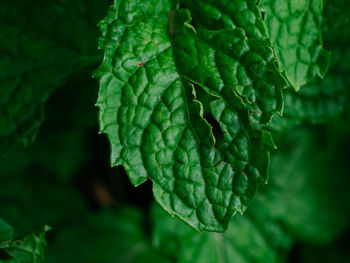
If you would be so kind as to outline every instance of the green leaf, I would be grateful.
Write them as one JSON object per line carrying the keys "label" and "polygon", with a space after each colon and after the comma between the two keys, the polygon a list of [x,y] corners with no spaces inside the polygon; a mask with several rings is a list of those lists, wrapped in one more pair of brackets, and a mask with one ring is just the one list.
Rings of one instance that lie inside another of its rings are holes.
{"label": "green leaf", "polygon": [[350,8],[349,4],[347,0],[341,0],[337,1],[325,0],[324,2],[323,21],[323,29],[326,33],[324,35],[327,40],[331,40],[332,42],[336,42],[340,43],[344,40],[349,41],[349,33],[346,27],[349,25],[350,19]]}
{"label": "green leaf", "polygon": [[[253,217],[249,216],[238,217],[231,221],[229,231],[223,234],[211,233],[198,233],[182,222],[169,216],[157,205],[153,205],[151,211],[151,231],[145,231],[145,224],[148,222],[140,211],[134,208],[125,207],[116,211],[105,210],[82,218],[80,222],[65,226],[57,232],[53,233],[45,262],[50,263],[62,262],[69,263],[77,263],[82,261],[88,263],[100,262],[104,263],[113,262],[136,263],[156,262],[165,263],[175,262],[179,263],[192,262],[210,263],[223,262],[280,262],[290,245],[290,239],[277,222],[266,220],[257,222]],[[262,225],[267,226],[267,233],[260,229]]]}
{"label": "green leaf", "polygon": [[7,224],[4,220],[0,218],[0,244],[4,241],[8,240],[13,238],[13,230],[11,226]]}
{"label": "green leaf", "polygon": [[328,73],[322,80],[318,78],[304,86],[301,90],[297,92],[292,89],[289,89],[284,92],[284,99],[285,103],[284,112],[284,119],[275,117],[271,124],[270,122],[270,127],[274,126],[273,130],[279,129],[284,126],[283,123],[289,123],[291,127],[296,124],[304,122],[309,123],[323,123],[337,116],[344,111],[349,101],[349,91],[350,79],[349,77],[350,69],[347,62],[350,57],[350,49],[345,46],[341,45],[332,47],[332,55],[330,68]]}
{"label": "green leaf", "polygon": [[327,1],[325,9],[323,33],[325,37],[325,43],[327,47],[332,53],[329,70],[324,79],[317,78],[311,81],[303,87],[300,91],[296,92],[290,89],[284,92],[285,105],[284,110],[284,119],[275,116],[273,122],[268,125],[274,130],[285,130],[303,122],[312,123],[324,123],[337,116],[345,109],[349,102],[349,94],[348,89],[350,85],[350,79],[349,77],[350,69],[348,61],[350,58],[349,39],[347,29],[350,25],[349,20],[344,16],[340,14],[342,12],[350,14],[347,5],[344,1],[338,1],[335,3]]}
{"label": "green leaf", "polygon": [[324,50],[321,35],[321,26],[322,0],[277,0],[263,0],[260,4],[261,9],[265,14],[265,22],[270,36],[274,44],[274,48],[276,55],[280,62],[281,70],[285,72],[287,78],[291,85],[297,90],[316,76],[323,77],[327,70],[330,56],[329,52]]}
{"label": "green leaf", "polygon": [[347,93],[347,87],[343,80],[342,76],[338,76],[334,74],[328,74],[324,80],[318,80],[305,86],[298,92],[290,90],[284,93],[285,99],[285,116],[291,118],[301,121],[306,121],[310,123],[322,123],[331,118],[336,116],[344,110],[347,101],[346,97]]}
{"label": "green leaf", "polygon": [[[19,150],[17,151],[10,151],[6,157],[0,159],[1,175],[0,202],[0,217],[14,227],[15,236],[21,236],[46,224],[54,226],[69,221],[74,217],[84,214],[86,210],[86,205],[83,199],[72,185],[72,183],[63,183],[54,178],[54,174],[46,171],[39,166],[40,162],[35,162],[28,157],[29,153]],[[41,154],[38,151],[33,154]]]}
{"label": "green leaf", "polygon": [[[259,39],[251,39],[246,37],[244,30],[238,28],[214,31],[202,30],[195,31],[189,24],[191,20],[189,13],[183,10],[176,13],[173,23],[173,42],[175,55],[181,76],[190,82],[195,83],[204,89],[213,96],[218,97],[211,104],[212,108],[226,107],[234,113],[242,111],[243,106],[238,98],[242,100],[242,103],[248,108],[251,122],[268,123],[275,112],[281,112],[283,107],[282,90],[285,84],[284,80],[281,76],[275,64],[275,60],[269,41],[263,38]],[[223,99],[227,105],[223,106],[219,102]],[[213,111],[214,118],[218,118]]]}
{"label": "green leaf", "polygon": [[[174,262],[287,262],[285,257],[293,242],[298,241],[309,242],[315,244],[323,244],[332,240],[349,225],[348,215],[350,206],[349,200],[339,193],[345,193],[349,183],[348,172],[349,135],[345,138],[336,138],[336,144],[325,139],[332,134],[327,134],[323,127],[318,127],[319,136],[307,129],[294,129],[282,139],[283,143],[278,151],[272,155],[272,174],[271,181],[266,188],[258,193],[256,199],[244,216],[238,216],[233,218],[226,233],[221,234],[213,233],[197,233],[179,221],[166,216],[166,214],[157,207],[153,207],[152,220],[154,224],[152,235],[152,242],[157,250],[163,253]],[[336,152],[342,152],[342,157],[336,154]],[[332,172],[337,166],[337,173]],[[329,174],[333,175],[330,181]]]}
{"label": "green leaf", "polygon": [[0,243],[0,248],[4,248],[10,259],[6,259],[5,261],[0,261],[6,263],[39,263],[43,261],[45,249],[47,245],[45,237],[47,231],[52,229],[46,225],[42,230],[36,233],[32,233],[26,236],[25,236],[23,240],[18,240],[7,242]]}
{"label": "green leaf", "polygon": [[14,229],[16,237],[21,236],[46,224],[55,227],[70,222],[86,213],[88,205],[85,198],[85,190],[89,192],[89,199],[92,194],[85,188],[89,184],[93,189],[95,184],[91,184],[90,176],[100,176],[101,172],[93,155],[96,141],[95,137],[90,136],[96,132],[96,110],[93,106],[98,88],[98,83],[91,78],[91,71],[87,70],[81,78],[90,80],[81,82],[77,79],[71,80],[54,94],[46,108],[46,120],[42,127],[35,143],[28,148],[14,147],[4,156],[0,157],[0,176],[1,180],[0,195],[0,217],[7,221]]}
{"label": "green leaf", "polygon": [[78,263],[82,262],[89,263],[108,263],[113,262],[136,263],[147,263],[151,262],[168,263],[166,259],[159,255],[153,250],[145,232],[144,221],[144,215],[135,209],[126,207],[117,212],[113,211],[103,211],[81,218],[80,222],[66,226],[61,229],[54,236],[48,248],[47,255],[45,262],[50,263]]}
{"label": "green leaf", "polygon": [[[257,197],[251,210],[258,208],[262,211],[269,211],[270,217],[282,223],[286,230],[293,238],[312,243],[325,243],[330,241],[349,225],[350,201],[340,193],[346,193],[349,182],[348,171],[349,142],[348,128],[345,139],[337,129],[336,136],[322,126],[317,126],[313,132],[309,130],[293,128],[281,140],[278,151],[271,157],[271,180],[264,192]],[[345,120],[338,120],[343,124]]]}
{"label": "green leaf", "polygon": [[105,1],[100,1],[96,4],[91,1],[85,1],[81,0],[73,2],[66,0],[14,1],[7,0],[0,3],[0,32],[1,36],[0,42],[0,153],[7,151],[12,145],[20,142],[26,145],[33,140],[43,120],[43,106],[56,88],[62,85],[69,75],[85,67],[95,65],[100,58],[96,51],[95,46],[97,35],[96,22],[105,7]]}
{"label": "green leaf", "polygon": [[[158,205],[152,206],[150,222],[138,209],[126,208],[115,211],[100,211],[70,225],[63,226],[52,239],[52,246],[48,248],[48,263],[58,262],[77,263],[83,259],[84,262],[131,262],[135,263],[146,262],[210,263],[223,262],[257,263],[274,262],[287,262],[287,253],[294,242],[326,243],[338,235],[349,223],[348,216],[350,201],[342,193],[346,193],[349,182],[349,173],[348,160],[350,143],[348,134],[336,137],[323,126],[317,126],[316,132],[309,129],[295,129],[281,138],[280,149],[272,155],[272,181],[257,195],[256,199],[244,216],[236,216],[229,222],[230,226],[226,233],[198,233],[176,218],[170,218]],[[336,174],[333,167],[337,167]]]}
{"label": "green leaf", "polygon": [[[270,42],[264,38],[248,39],[243,28],[227,29],[215,31],[200,28],[196,31],[190,24],[191,18],[188,9],[172,10],[170,1],[119,1],[111,6],[106,17],[100,24],[102,35],[100,46],[104,51],[104,60],[94,75],[100,80],[100,90],[97,105],[99,109],[100,131],[107,134],[111,145],[111,166],[123,165],[132,183],[137,186],[150,178],[153,182],[153,190],[156,201],[169,213],[177,216],[197,230],[224,231],[234,213],[244,211],[252,199],[259,184],[267,180],[269,154],[260,126],[268,122],[274,113],[283,110],[282,89],[286,84],[277,67]],[[216,129],[210,120],[218,124]],[[219,134],[214,136],[217,129]]]}
{"label": "green leaf", "polygon": [[[265,221],[257,221],[252,217],[247,215],[235,217],[230,223],[230,227],[226,233],[198,233],[180,221],[169,217],[161,210],[155,206],[152,213],[153,217],[154,226],[152,234],[152,242],[156,250],[163,254],[173,262],[190,263],[204,263],[227,262],[247,263],[270,262],[281,262],[291,243],[287,235],[277,223],[265,218]],[[270,235],[263,232],[262,224],[269,227]]]}
{"label": "green leaf", "polygon": [[181,6],[190,10],[193,16],[196,26],[205,28],[211,30],[231,29],[238,28],[243,28],[248,38],[264,38],[268,36],[260,10],[258,9],[256,0],[236,0],[232,1],[224,0],[180,0]]}

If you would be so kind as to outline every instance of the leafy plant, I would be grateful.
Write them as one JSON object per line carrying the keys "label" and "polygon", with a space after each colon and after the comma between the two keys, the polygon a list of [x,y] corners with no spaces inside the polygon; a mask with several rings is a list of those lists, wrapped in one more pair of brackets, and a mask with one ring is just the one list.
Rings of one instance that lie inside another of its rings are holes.
{"label": "leafy plant", "polygon": [[[349,181],[349,75],[350,10],[346,1],[299,0],[260,0],[118,0],[114,1],[70,0],[5,1],[0,6],[0,262],[34,263],[45,262],[87,263],[136,262],[313,262],[346,261],[350,256],[339,244],[348,242],[350,203],[345,195]],[[106,133],[109,142],[96,133]],[[323,254],[321,258],[311,257],[313,253]],[[109,149],[111,167],[107,164]]]}

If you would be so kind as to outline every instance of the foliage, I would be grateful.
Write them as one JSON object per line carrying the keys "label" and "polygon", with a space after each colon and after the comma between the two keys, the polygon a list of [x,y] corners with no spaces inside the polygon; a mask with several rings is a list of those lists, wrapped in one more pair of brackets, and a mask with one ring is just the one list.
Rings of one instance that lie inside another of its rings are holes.
{"label": "foliage", "polygon": [[[179,263],[254,262],[347,262],[350,256],[347,250],[350,208],[347,190],[349,184],[350,108],[349,104],[350,66],[350,10],[347,1],[298,0],[260,0],[117,0],[112,3],[108,0],[33,0],[13,1],[5,0],[0,3],[0,199],[0,263],[80,263],[145,262]],[[109,147],[112,169],[108,163]]]}
{"label": "foliage", "polygon": [[46,232],[50,230],[50,227],[46,226],[39,232],[30,234],[24,237],[23,240],[13,240],[13,231],[9,225],[4,221],[0,218],[0,229],[2,241],[0,243],[0,248],[6,255],[6,259],[1,260],[1,262],[8,263],[38,263],[43,261],[44,255],[44,251],[47,244],[45,238]]}

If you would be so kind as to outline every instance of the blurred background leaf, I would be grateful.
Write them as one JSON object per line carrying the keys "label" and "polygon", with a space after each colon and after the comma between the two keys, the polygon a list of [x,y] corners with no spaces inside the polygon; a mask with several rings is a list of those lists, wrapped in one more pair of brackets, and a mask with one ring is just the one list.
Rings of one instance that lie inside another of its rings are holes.
{"label": "blurred background leaf", "polygon": [[26,0],[22,1],[0,1],[0,35],[5,36],[0,38],[0,154],[4,153],[13,145],[19,143],[26,145],[33,141],[40,126],[43,121],[44,104],[56,88],[62,86],[70,75],[88,67],[95,66],[101,58],[96,46],[98,34],[97,23],[104,14],[110,1],[60,0]]}

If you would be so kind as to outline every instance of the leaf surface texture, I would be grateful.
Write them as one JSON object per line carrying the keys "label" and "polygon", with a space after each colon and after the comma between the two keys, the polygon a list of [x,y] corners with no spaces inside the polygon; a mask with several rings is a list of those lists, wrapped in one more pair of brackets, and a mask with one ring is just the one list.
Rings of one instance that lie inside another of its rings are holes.
{"label": "leaf surface texture", "polygon": [[[101,83],[97,104],[99,108],[100,130],[108,135],[111,146],[111,162],[113,166],[123,165],[132,183],[137,186],[148,179],[152,180],[155,199],[167,211],[178,216],[197,230],[224,231],[234,213],[244,211],[252,199],[259,183],[266,182],[269,159],[268,147],[263,143],[261,126],[269,122],[273,114],[282,110],[282,89],[286,84],[277,67],[270,42],[264,38],[247,38],[244,28],[226,28],[212,31],[200,26],[197,30],[191,25],[190,12],[186,9],[173,9],[171,1],[119,1],[111,6],[105,19],[100,22],[102,37],[99,45],[104,51],[104,60],[95,73]],[[247,26],[248,33],[260,35]],[[242,20],[239,25],[244,26]]]}

